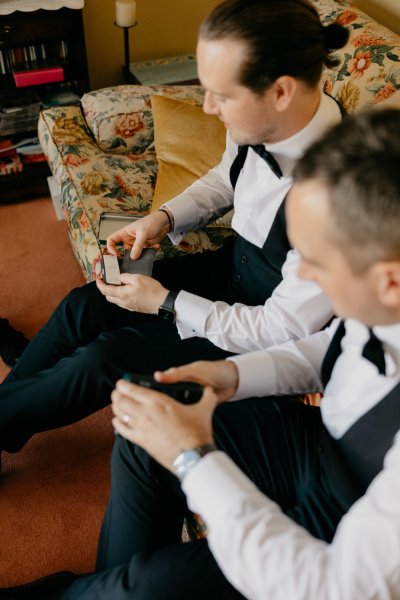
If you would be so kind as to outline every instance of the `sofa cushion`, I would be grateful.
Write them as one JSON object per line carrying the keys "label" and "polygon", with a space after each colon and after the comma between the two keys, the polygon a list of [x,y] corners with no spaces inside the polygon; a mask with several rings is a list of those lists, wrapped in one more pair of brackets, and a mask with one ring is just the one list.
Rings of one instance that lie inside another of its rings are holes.
{"label": "sofa cushion", "polygon": [[341,61],[337,70],[326,71],[324,77],[324,90],[335,97],[347,111],[351,112],[361,107],[372,107],[391,97],[391,103],[400,105],[400,37],[372,19],[360,10],[347,2],[327,0],[311,0],[319,12],[325,25],[336,21],[348,28],[350,33],[349,40],[345,47],[335,53]]}
{"label": "sofa cushion", "polygon": [[152,95],[151,102],[153,114],[155,147],[158,164],[158,172],[156,186],[151,211],[157,210],[165,202],[182,192],[194,181],[205,174],[213,167],[219,163],[225,148],[226,138],[226,129],[222,122],[215,116],[205,114],[202,108],[177,100],[156,95]]}
{"label": "sofa cushion", "polygon": [[101,89],[85,94],[81,100],[83,111],[87,124],[100,148],[104,151],[116,154],[143,154],[154,141],[153,132],[153,122],[150,99],[152,94],[164,95],[202,106],[204,92],[200,86],[141,86],[123,85]]}

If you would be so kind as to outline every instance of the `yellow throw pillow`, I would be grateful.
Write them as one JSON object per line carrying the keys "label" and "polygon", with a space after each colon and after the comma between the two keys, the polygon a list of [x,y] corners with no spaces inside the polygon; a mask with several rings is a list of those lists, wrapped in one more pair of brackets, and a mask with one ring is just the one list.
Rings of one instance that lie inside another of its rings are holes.
{"label": "yellow throw pillow", "polygon": [[201,108],[184,102],[162,96],[153,95],[151,99],[154,125],[154,136],[158,165],[158,172],[156,186],[151,211],[155,211],[165,202],[171,199],[183,191],[195,180],[202,176],[220,162],[226,143],[226,129],[222,122],[215,116],[206,115]]}

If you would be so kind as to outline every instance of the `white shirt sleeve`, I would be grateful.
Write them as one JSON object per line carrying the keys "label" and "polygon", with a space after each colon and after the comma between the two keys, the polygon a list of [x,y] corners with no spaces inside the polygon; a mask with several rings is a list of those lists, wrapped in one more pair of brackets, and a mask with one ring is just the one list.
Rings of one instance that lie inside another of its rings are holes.
{"label": "white shirt sleeve", "polygon": [[201,515],[209,529],[208,541],[210,548],[225,576],[249,600],[387,600],[400,597],[400,431],[395,438],[395,444],[385,458],[383,471],[375,478],[365,494],[342,519],[332,543],[328,544],[315,538],[282,513],[279,506],[265,497],[223,452],[215,452],[207,455],[188,473],[183,485],[191,510]]}
{"label": "white shirt sleeve", "polygon": [[235,363],[238,369],[239,383],[236,393],[232,400],[254,397],[258,397],[302,394],[310,392],[319,392],[323,389],[320,376],[322,362],[333,335],[339,323],[339,319],[335,319],[330,326],[303,339],[295,341],[291,340],[279,346],[263,351],[259,351],[233,356],[226,359]]}
{"label": "white shirt sleeve", "polygon": [[227,146],[222,158],[221,163],[212,169],[204,176],[196,181],[183,192],[165,204],[173,212],[174,222],[174,229],[168,236],[174,244],[179,244],[185,234],[203,227],[211,221],[225,214],[232,208],[234,193],[229,176],[231,165],[237,154],[237,146],[227,135]]}
{"label": "white shirt sleeve", "polygon": [[322,328],[332,316],[332,307],[330,301],[317,284],[300,279],[297,274],[300,254],[295,250],[291,250],[282,269],[283,280],[275,289],[264,305],[250,306],[238,303],[231,305],[220,301],[214,302],[184,291],[180,292],[175,303],[177,329],[182,339],[196,336],[207,338],[215,345],[226,350],[237,353],[249,352],[281,344],[291,339],[301,339]]}

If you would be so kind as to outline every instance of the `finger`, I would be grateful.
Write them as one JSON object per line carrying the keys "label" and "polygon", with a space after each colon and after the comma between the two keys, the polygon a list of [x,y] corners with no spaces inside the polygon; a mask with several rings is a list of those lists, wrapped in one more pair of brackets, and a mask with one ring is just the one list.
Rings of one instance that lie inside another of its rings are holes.
{"label": "finger", "polygon": [[123,237],[124,236],[115,234],[112,235],[114,236],[109,236],[109,238],[107,238],[107,252],[113,255],[118,256],[117,244],[123,242]]}
{"label": "finger", "polygon": [[145,231],[138,231],[131,251],[130,256],[133,260],[137,259],[141,256],[143,248],[146,247],[147,237],[147,235]]}
{"label": "finger", "polygon": [[124,418],[125,414],[126,415],[130,418],[132,418],[131,412],[131,408],[129,405],[129,409],[125,407],[124,409],[119,402],[114,402],[112,405],[112,410],[115,416],[124,422],[128,423],[128,419]]}
{"label": "finger", "polygon": [[218,396],[213,390],[211,386],[205,386],[202,397],[200,401],[200,405],[208,411],[209,409],[212,413],[215,408],[218,402]]}
{"label": "finger", "polygon": [[205,380],[206,379],[199,374],[199,369],[200,361],[183,366],[181,367],[172,367],[164,371],[156,371],[153,376],[158,381],[164,383],[173,383],[181,381],[190,381],[205,384],[209,382]]}
{"label": "finger", "polygon": [[121,283],[125,285],[132,285],[136,282],[134,281],[140,276],[136,274],[126,273],[121,273],[120,278]]}
{"label": "finger", "polygon": [[113,418],[112,420],[112,424],[114,428],[114,431],[130,441],[135,443],[136,439],[134,429],[133,429],[125,424],[120,420],[117,418]]}
{"label": "finger", "polygon": [[104,295],[109,295],[109,296],[118,294],[119,292],[120,286],[110,285],[105,283],[103,279],[99,279],[97,280],[96,281],[96,285],[100,292]]}
{"label": "finger", "polygon": [[153,404],[161,400],[164,402],[176,402],[171,397],[166,394],[157,391],[150,388],[144,387],[121,379],[116,382],[116,389],[123,395],[141,404]]}

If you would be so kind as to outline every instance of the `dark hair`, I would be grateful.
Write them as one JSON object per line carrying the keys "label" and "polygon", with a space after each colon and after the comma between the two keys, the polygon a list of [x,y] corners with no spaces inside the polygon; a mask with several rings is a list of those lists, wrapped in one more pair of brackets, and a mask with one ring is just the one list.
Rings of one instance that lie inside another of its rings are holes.
{"label": "dark hair", "polygon": [[347,118],[311,146],[297,164],[294,173],[294,183],[300,183],[311,178],[319,181],[327,189],[332,218],[332,237],[345,248],[349,262],[354,272],[363,272],[369,265],[378,260],[400,259],[400,110],[392,109],[384,109],[361,113]]}
{"label": "dark hair", "polygon": [[249,52],[244,58],[239,77],[240,83],[258,93],[262,93],[281,75],[291,75],[313,87],[319,82],[324,64],[331,68],[339,62],[330,56],[331,50],[343,47],[348,39],[348,30],[336,23],[324,27],[321,23],[318,13],[306,0],[226,0],[212,11],[202,23],[199,34],[200,39],[209,40],[222,39],[228,37],[246,42]]}

